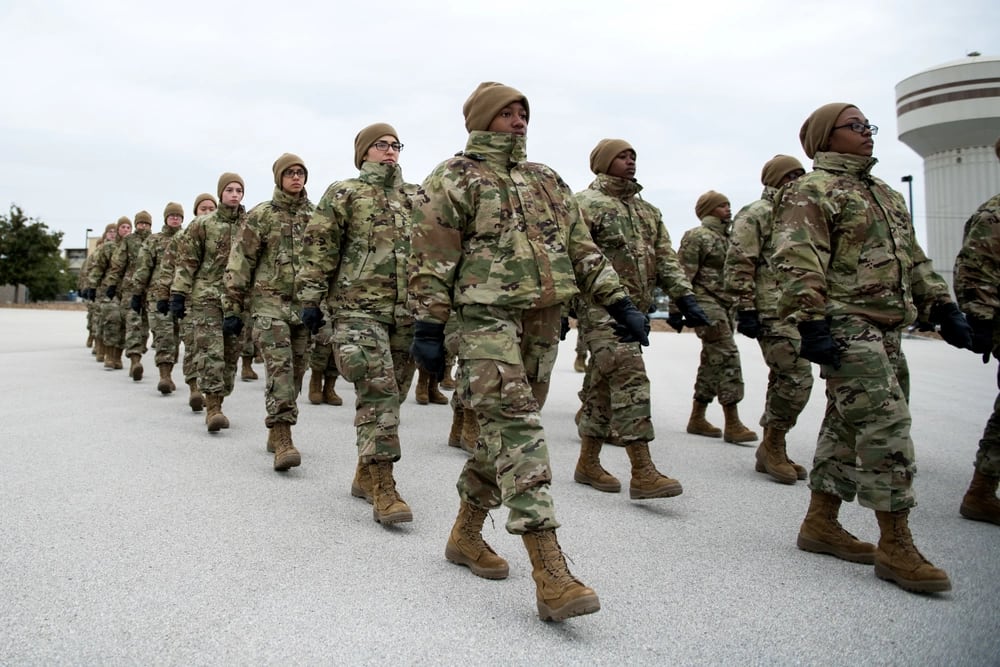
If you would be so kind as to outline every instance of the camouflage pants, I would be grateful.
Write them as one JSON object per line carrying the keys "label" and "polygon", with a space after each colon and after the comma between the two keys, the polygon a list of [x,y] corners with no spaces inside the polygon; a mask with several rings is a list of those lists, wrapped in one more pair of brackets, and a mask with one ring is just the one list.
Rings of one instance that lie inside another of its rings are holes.
{"label": "camouflage pants", "polygon": [[116,299],[103,298],[100,303],[101,331],[102,338],[104,345],[109,347],[124,348],[125,338],[125,321],[123,319],[119,301]]}
{"label": "camouflage pants", "polygon": [[333,331],[331,318],[327,318],[324,324],[316,335],[311,336],[311,347],[309,361],[309,367],[312,372],[321,374],[327,378],[334,378],[339,375],[333,353]]}
{"label": "camouflage pants", "polygon": [[717,396],[720,404],[727,405],[740,402],[745,394],[739,352],[734,339],[731,316],[728,311],[714,304],[706,303],[701,304],[714,325],[705,327],[697,327],[695,330],[702,344],[699,367],[697,372],[694,390],[694,398],[703,403],[711,403]]}
{"label": "camouflage pants", "polygon": [[808,402],[814,381],[810,361],[799,357],[800,339],[764,334],[758,340],[764,360],[769,369],[768,381],[764,413],[760,421],[760,426],[788,432],[797,423],[797,419]]}
{"label": "camouflage pants", "polygon": [[370,318],[340,318],[333,324],[334,355],[340,376],[354,385],[356,393],[356,412],[354,422],[356,430],[358,456],[363,462],[397,461],[402,457],[398,432],[400,397],[404,386],[407,391],[412,380],[414,365],[410,359],[409,350],[412,339],[412,327],[408,326],[397,329]]}
{"label": "camouflage pants", "polygon": [[309,331],[303,324],[291,324],[284,320],[261,316],[254,316],[252,329],[255,339],[263,354],[266,372],[265,399],[266,413],[265,424],[268,429],[278,422],[297,423],[298,410],[296,401],[305,371],[306,353],[309,341]]}
{"label": "camouflage pants", "polygon": [[197,381],[198,377],[198,373],[196,359],[194,352],[195,348],[194,337],[194,329],[192,321],[190,317],[179,321],[178,325],[179,329],[179,337],[184,345],[183,365],[182,366],[185,382]]}
{"label": "camouflage pants", "polygon": [[179,334],[180,326],[175,318],[169,313],[164,315],[154,310],[149,311],[150,327],[153,337],[153,348],[155,352],[155,361],[156,365],[176,363],[179,349]]}
{"label": "camouflage pants", "polygon": [[125,352],[126,356],[134,354],[143,355],[148,350],[147,346],[150,330],[147,311],[144,304],[139,314],[130,308],[130,302],[122,299],[122,313],[125,323]]}
{"label": "camouflage pants", "polygon": [[255,357],[259,348],[255,342],[255,338],[253,328],[253,319],[246,314],[243,318],[244,326],[239,338],[240,350],[239,356],[244,357]]}
{"label": "camouflage pants", "polygon": [[831,324],[832,337],[844,347],[839,370],[823,365],[821,376],[826,379],[827,407],[820,431],[810,479],[810,488],[851,501],[857,496],[859,504],[870,509],[888,511],[907,509],[916,505],[911,483],[916,470],[913,444],[910,433],[911,419],[908,404],[909,383],[908,368],[901,347],[900,331],[884,331],[860,317],[836,317]]}
{"label": "camouflage pants", "polygon": [[[981,440],[980,440],[975,462],[975,469],[982,474],[991,477],[1000,477],[1000,394],[998,394],[994,404],[993,412],[988,420]],[[1000,366],[998,366],[998,389],[1000,389]]]}
{"label": "camouflage pants", "polygon": [[580,436],[591,436],[603,441],[609,437],[611,429],[619,434],[624,444],[653,441],[654,433],[651,417],[650,386],[639,343],[620,343],[610,326],[586,331],[585,339],[592,357],[587,367],[581,398],[583,406],[579,428]]}
{"label": "camouflage pants", "polygon": [[192,320],[193,336],[193,347],[185,352],[186,356],[190,353],[194,358],[196,373],[200,388],[203,394],[230,395],[234,387],[236,367],[240,354],[241,345],[239,337],[224,335],[222,329],[223,311],[218,301],[194,302],[188,316]]}
{"label": "camouflage pants", "polygon": [[553,500],[549,492],[551,477],[548,452],[540,417],[541,406],[546,396],[558,349],[560,307],[520,311],[470,304],[458,310],[460,336],[458,385],[456,390],[463,404],[475,410],[480,426],[480,434],[474,454],[466,463],[457,483],[458,493],[463,501],[487,509],[498,508],[501,503],[510,509],[506,527],[512,535],[558,527]]}
{"label": "camouflage pants", "polygon": [[86,306],[87,316],[86,323],[87,331],[91,334],[97,337],[97,325],[96,323],[99,318],[94,314],[99,310],[95,302],[87,302]]}

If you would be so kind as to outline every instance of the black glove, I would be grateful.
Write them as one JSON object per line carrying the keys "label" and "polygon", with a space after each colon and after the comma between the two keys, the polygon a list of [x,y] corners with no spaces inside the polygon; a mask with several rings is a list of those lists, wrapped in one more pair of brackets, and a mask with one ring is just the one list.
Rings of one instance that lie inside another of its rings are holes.
{"label": "black glove", "polygon": [[616,334],[624,342],[638,342],[645,347],[649,345],[648,335],[649,325],[648,317],[637,309],[629,297],[624,297],[618,301],[606,307],[609,313],[622,328],[615,327]]}
{"label": "black glove", "polygon": [[307,328],[311,334],[316,335],[321,327],[325,324],[322,313],[319,307],[313,306],[303,307],[300,317],[301,321]]}
{"label": "black glove", "polygon": [[[707,315],[698,304],[693,295],[686,295],[675,300],[676,305],[684,317],[684,324],[690,327],[710,326],[712,324]],[[679,333],[681,329],[677,329]]]}
{"label": "black glove", "polygon": [[953,301],[942,304],[938,304],[932,307],[930,313],[930,318],[933,323],[940,325],[940,334],[948,344],[960,349],[972,349],[973,341],[972,337],[973,333],[971,328],[964,315]]}
{"label": "black glove", "polygon": [[678,312],[669,312],[667,319],[667,323],[679,333],[680,333],[684,327],[684,317],[682,313]]}
{"label": "black glove", "polygon": [[107,288],[105,293],[107,298],[112,299],[116,296],[116,286],[112,285]]}
{"label": "black glove", "polygon": [[800,356],[812,362],[825,365],[831,365],[836,369],[840,369],[840,349],[831,334],[829,321],[825,319],[801,322],[797,326],[801,339]]}
{"label": "black glove", "polygon": [[83,292],[84,299],[91,301],[96,301],[96,288],[86,288]]}
{"label": "black glove", "polygon": [[966,315],[966,318],[972,330],[972,341],[971,350],[976,353],[986,355],[986,362],[993,348],[993,337],[994,325],[993,320],[989,320],[981,319],[973,315]]}
{"label": "black glove", "polygon": [[186,316],[185,300],[185,296],[179,293],[171,294],[171,298],[169,306],[170,311],[176,319],[182,319]]}
{"label": "black glove", "polygon": [[414,335],[410,350],[411,355],[418,366],[438,378],[443,377],[445,364],[444,333],[445,325],[431,322],[417,321],[414,326]]}
{"label": "black glove", "polygon": [[761,333],[761,324],[757,310],[742,310],[737,313],[738,322],[737,325],[737,331],[748,338],[757,339]]}
{"label": "black glove", "polygon": [[243,327],[243,321],[241,317],[233,315],[224,317],[222,328],[224,335],[229,336],[238,336],[241,334]]}
{"label": "black glove", "polygon": [[165,299],[161,299],[156,301],[156,311],[162,315],[168,314],[169,310],[169,301]]}
{"label": "black glove", "polygon": [[559,340],[564,342],[570,329],[569,321],[568,317],[564,316],[560,318],[560,329]]}
{"label": "black glove", "polygon": [[130,297],[130,308],[137,314],[141,313],[142,303],[140,295],[135,294]]}

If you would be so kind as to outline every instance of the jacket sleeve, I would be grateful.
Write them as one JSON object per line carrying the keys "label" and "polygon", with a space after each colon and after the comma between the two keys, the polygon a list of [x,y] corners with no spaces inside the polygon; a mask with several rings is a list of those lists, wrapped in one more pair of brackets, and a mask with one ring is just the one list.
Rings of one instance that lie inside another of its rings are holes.
{"label": "jacket sleeve", "polygon": [[962,311],[981,319],[992,320],[1000,313],[1000,197],[996,197],[997,208],[983,207],[972,216],[966,224],[963,243],[955,262],[955,291]]}
{"label": "jacket sleeve", "polygon": [[735,307],[739,310],[756,310],[756,276],[757,264],[761,249],[761,233],[759,221],[753,212],[752,205],[747,205],[737,214],[734,220],[723,272],[725,291],[733,297]]}
{"label": "jacket sleeve", "polygon": [[331,185],[320,199],[303,234],[301,254],[301,267],[296,276],[297,299],[304,305],[319,306],[327,296],[330,282],[340,263],[343,234],[348,219],[350,202],[341,183],[337,182]]}
{"label": "jacket sleeve", "polygon": [[837,215],[836,204],[827,199],[825,207],[818,204],[823,193],[813,192],[807,188],[789,187],[784,192],[777,209],[772,232],[775,250],[772,260],[777,280],[782,287],[778,303],[778,317],[795,323],[826,318],[827,286],[826,272],[831,256],[830,222]]}
{"label": "jacket sleeve", "polygon": [[655,244],[656,266],[656,284],[661,289],[673,300],[693,293],[692,286],[678,257],[672,246],[669,233],[661,217],[657,217],[656,224],[658,228]]}
{"label": "jacket sleeve", "polygon": [[427,177],[415,196],[411,235],[411,253],[414,269],[409,285],[409,295],[412,301],[411,308],[417,321],[447,323],[452,306],[452,296],[459,262],[463,259],[463,234],[468,226],[475,232],[476,195],[474,189],[467,186],[467,171],[472,168],[471,160],[462,159],[461,163],[446,162],[439,166]]}
{"label": "jacket sleeve", "polygon": [[203,225],[197,219],[191,223],[183,236],[178,241],[174,258],[174,273],[171,285],[170,292],[190,296],[193,288],[194,280],[204,256],[204,250],[205,234]]}
{"label": "jacket sleeve", "polygon": [[223,309],[226,314],[241,314],[244,308],[244,300],[246,293],[252,284],[254,274],[260,254],[262,233],[266,235],[268,224],[268,215],[263,209],[255,207],[247,216],[234,233],[224,275],[224,290]]}
{"label": "jacket sleeve", "polygon": [[578,202],[575,198],[568,197],[568,211],[571,217],[568,249],[578,287],[585,294],[596,304],[608,306],[627,296],[627,291],[621,284],[618,275],[611,264],[594,241]]}

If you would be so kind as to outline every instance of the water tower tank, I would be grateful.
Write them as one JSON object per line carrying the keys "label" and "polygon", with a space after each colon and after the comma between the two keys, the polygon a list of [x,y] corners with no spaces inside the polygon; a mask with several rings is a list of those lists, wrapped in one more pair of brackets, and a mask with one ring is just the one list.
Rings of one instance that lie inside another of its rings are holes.
{"label": "water tower tank", "polygon": [[952,286],[953,262],[961,246],[964,223],[982,203],[1000,191],[1000,164],[994,151],[994,144],[1000,136],[1000,58],[982,56],[974,53],[963,59],[934,67],[904,79],[896,85],[897,116],[899,139],[924,158],[924,178],[927,244],[926,250],[936,269]]}

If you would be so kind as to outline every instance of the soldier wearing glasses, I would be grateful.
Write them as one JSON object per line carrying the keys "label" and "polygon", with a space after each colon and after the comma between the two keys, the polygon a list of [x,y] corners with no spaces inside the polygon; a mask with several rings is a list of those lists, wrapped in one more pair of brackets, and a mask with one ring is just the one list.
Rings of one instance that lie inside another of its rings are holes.
{"label": "soldier wearing glasses", "polygon": [[[918,244],[903,196],[870,173],[877,161],[872,155],[876,130],[855,105],[834,102],[820,107],[804,121],[799,139],[815,170],[789,183],[775,209],[773,262],[780,293],[778,316],[796,324],[801,336],[800,356],[819,364],[826,383],[827,405],[810,476],[811,501],[796,542],[801,549],[874,566],[875,575],[916,593],[951,590],[948,575],[925,559],[913,543],[908,524],[909,510],[916,504],[912,488],[915,464],[908,399],[908,371],[901,345],[901,331],[919,318],[940,325],[944,340],[957,347],[971,347],[971,330]],[[875,512],[881,535],[877,546],[861,541],[845,530],[837,519],[841,502],[855,499]]]}

